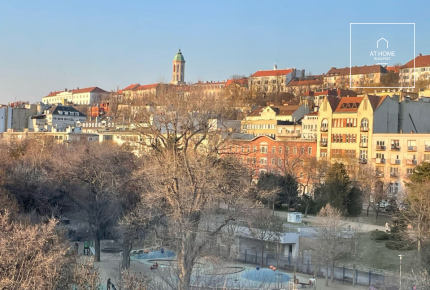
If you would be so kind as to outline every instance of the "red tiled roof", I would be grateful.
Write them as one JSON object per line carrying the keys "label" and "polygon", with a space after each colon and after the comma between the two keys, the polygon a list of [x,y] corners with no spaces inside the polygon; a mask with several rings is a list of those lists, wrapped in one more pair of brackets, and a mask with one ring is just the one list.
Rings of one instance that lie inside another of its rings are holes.
{"label": "red tiled roof", "polygon": [[229,86],[235,84],[237,84],[243,86],[247,86],[248,84],[248,80],[247,78],[244,78],[240,79],[231,79],[227,80],[227,81],[225,85],[225,86]]}
{"label": "red tiled roof", "polygon": [[44,97],[49,97],[56,96],[58,94],[64,92],[62,91],[55,91],[53,92],[49,92],[51,93]]}
{"label": "red tiled roof", "polygon": [[156,84],[142,85],[138,86],[135,90],[144,90],[156,88],[159,84],[157,82]]}
{"label": "red tiled roof", "polygon": [[391,67],[386,67],[387,71],[392,71],[396,73],[399,73],[399,67],[393,66],[389,66]]}
{"label": "red tiled roof", "polygon": [[387,71],[388,70],[380,65],[374,65],[368,66],[364,66],[357,67],[353,67],[352,66],[351,71],[349,67],[337,69],[338,68],[332,68],[327,72],[326,76],[337,75],[335,76],[342,75],[350,75],[350,73],[353,75],[361,74],[380,73],[386,73]]}
{"label": "red tiled roof", "polygon": [[292,86],[298,86],[315,85],[321,85],[323,84],[323,80],[315,79],[317,80],[295,80],[291,81],[288,85],[289,87]]}
{"label": "red tiled roof", "polygon": [[100,88],[96,87],[88,87],[90,88],[77,89],[71,90],[73,94],[81,93],[92,92],[106,92],[106,91]]}
{"label": "red tiled roof", "polygon": [[132,90],[141,85],[138,83],[134,84],[132,84],[123,89],[123,91],[130,90]]}
{"label": "red tiled roof", "polygon": [[217,84],[215,85],[224,84],[227,82],[221,82],[223,81],[219,82],[219,81],[217,82],[200,82],[193,84],[193,86],[196,85],[203,85],[201,86],[206,85],[212,85]]}
{"label": "red tiled roof", "polygon": [[[430,55],[420,55],[415,58],[415,66],[416,68],[421,67],[429,67],[430,65]],[[408,68],[414,68],[414,59],[413,59],[401,67],[401,69]]]}
{"label": "red tiled roof", "polygon": [[252,77],[260,77],[271,76],[275,76],[286,75],[292,72],[292,69],[285,69],[283,70],[274,70],[258,71],[251,76]]}
{"label": "red tiled roof", "polygon": [[343,111],[349,112],[353,112],[357,111],[363,99],[363,97],[342,97],[344,98],[340,98],[340,100],[335,110],[336,112]]}

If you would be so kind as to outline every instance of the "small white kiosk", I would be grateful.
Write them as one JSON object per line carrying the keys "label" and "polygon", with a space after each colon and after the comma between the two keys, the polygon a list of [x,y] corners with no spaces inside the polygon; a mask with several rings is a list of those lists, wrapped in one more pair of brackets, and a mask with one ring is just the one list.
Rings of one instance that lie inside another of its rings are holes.
{"label": "small white kiosk", "polygon": [[301,223],[302,221],[302,213],[300,212],[289,212],[288,214],[287,221],[291,223]]}

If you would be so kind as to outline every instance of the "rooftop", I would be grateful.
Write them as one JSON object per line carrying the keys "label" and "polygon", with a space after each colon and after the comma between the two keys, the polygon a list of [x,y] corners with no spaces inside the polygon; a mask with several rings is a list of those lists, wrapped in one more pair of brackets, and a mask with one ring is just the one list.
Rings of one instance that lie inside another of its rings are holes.
{"label": "rooftop", "polygon": [[429,67],[430,65],[430,55],[424,55],[420,54],[415,58],[410,61],[401,67],[401,69],[410,68],[414,68],[414,60],[415,60],[415,67]]}
{"label": "rooftop", "polygon": [[272,70],[258,71],[254,73],[251,77],[257,77],[274,76],[279,76],[286,75],[292,72],[292,69],[284,69],[282,70]]}

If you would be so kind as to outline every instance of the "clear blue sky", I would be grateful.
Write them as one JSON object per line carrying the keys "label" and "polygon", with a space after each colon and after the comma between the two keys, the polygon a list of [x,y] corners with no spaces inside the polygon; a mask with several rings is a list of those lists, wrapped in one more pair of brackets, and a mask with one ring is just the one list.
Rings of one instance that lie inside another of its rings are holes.
{"label": "clear blue sky", "polygon": [[[98,86],[106,90],[122,88],[132,83],[148,84],[162,80],[170,82],[171,62],[180,45],[186,60],[186,81],[194,82],[198,80],[223,80],[234,74],[248,75],[258,70],[271,69],[276,60],[278,69],[296,67],[317,74],[327,72],[331,66],[340,67],[349,66],[349,31],[351,22],[416,22],[416,53],[430,54],[430,21],[428,16],[430,1],[367,1],[323,0],[291,1],[112,1],[107,0],[39,1],[30,0],[0,1],[0,103],[21,100],[37,101],[51,91],[79,87]],[[355,42],[368,41],[365,33],[358,33]],[[411,59],[397,59],[403,63]],[[369,59],[363,56],[363,62]]]}

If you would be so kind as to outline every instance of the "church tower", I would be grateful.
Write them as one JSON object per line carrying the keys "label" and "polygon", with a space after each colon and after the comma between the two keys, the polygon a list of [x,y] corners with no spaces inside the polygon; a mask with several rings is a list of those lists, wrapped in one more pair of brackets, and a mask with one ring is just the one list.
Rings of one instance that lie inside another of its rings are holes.
{"label": "church tower", "polygon": [[172,83],[171,81],[171,83],[176,85],[180,85],[185,84],[185,60],[183,55],[182,54],[180,48],[178,52],[175,56],[173,60]]}

